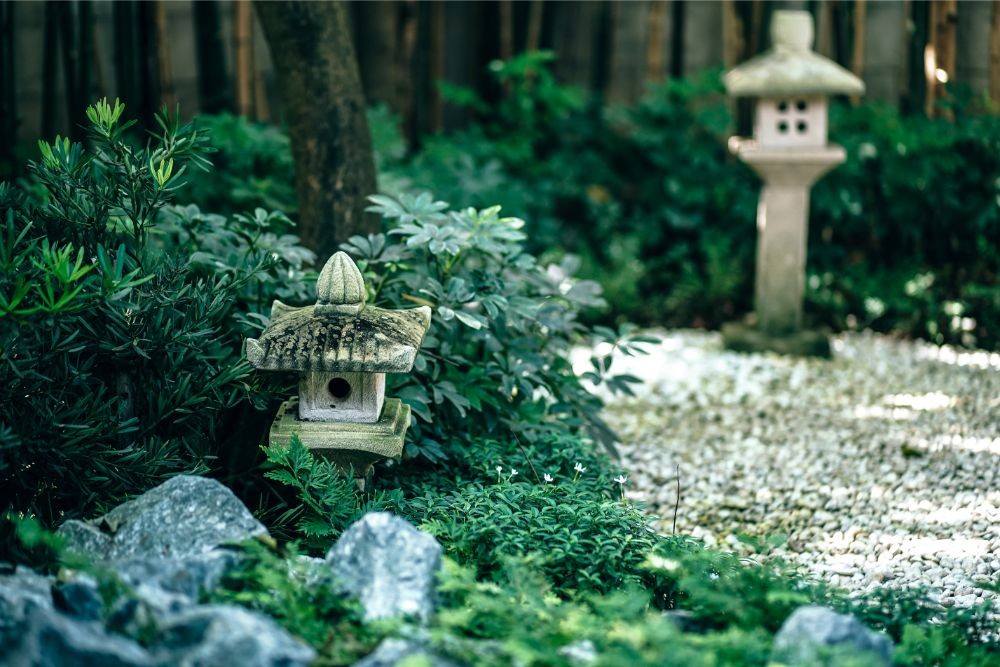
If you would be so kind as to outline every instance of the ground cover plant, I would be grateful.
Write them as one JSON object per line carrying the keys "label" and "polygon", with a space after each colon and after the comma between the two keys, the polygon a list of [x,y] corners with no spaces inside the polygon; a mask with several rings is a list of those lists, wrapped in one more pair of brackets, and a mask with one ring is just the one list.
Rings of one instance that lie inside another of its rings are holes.
{"label": "ground cover plant", "polygon": [[[640,354],[645,339],[628,326],[616,330],[585,325],[581,314],[603,304],[596,284],[573,278],[571,262],[546,264],[528,250],[524,224],[495,207],[457,209],[423,194],[373,197],[371,206],[384,220],[384,234],[353,238],[343,247],[359,261],[375,304],[398,308],[421,304],[434,309],[433,323],[411,376],[395,378],[388,391],[410,403],[415,416],[404,462],[379,467],[374,493],[358,496],[349,477],[297,444],[262,449],[263,464],[242,494],[259,493],[258,514],[280,542],[242,544],[243,564],[210,597],[263,611],[317,649],[321,664],[349,664],[369,652],[382,637],[418,632],[405,622],[364,626],[355,604],[331,586],[301,576],[301,554],[320,555],[352,520],[370,509],[390,509],[438,537],[448,558],[440,583],[443,603],[428,632],[436,651],[477,665],[568,665],[593,658],[593,664],[764,665],[776,630],[796,607],[814,601],[856,614],[896,639],[899,665],[995,664],[1000,647],[986,608],[951,610],[936,607],[919,595],[891,594],[857,600],[802,577],[774,561],[762,563],[709,549],[684,535],[657,535],[637,505],[625,499],[627,476],[613,463],[613,436],[600,419],[600,401],[586,391],[567,358],[573,345],[602,343],[586,377],[627,392],[633,378],[616,374],[610,351]],[[4,545],[4,556],[37,565],[58,563],[59,542],[25,514],[50,525],[76,512],[90,515],[179,471],[202,470],[226,478],[222,424],[245,416],[244,405],[264,406],[272,395],[292,390],[247,371],[241,340],[259,329],[271,297],[301,305],[312,300],[303,268],[310,255],[292,242],[286,216],[262,211],[224,216],[165,201],[186,202],[178,171],[182,157],[195,166],[206,148],[195,126],[183,128],[165,120],[161,135],[144,144],[123,134],[119,106],[96,105],[92,146],[44,145],[35,180],[4,190],[7,226],[2,287],[5,377],[17,390],[35,392],[28,403],[1,402],[5,485],[19,492],[5,502],[19,514],[4,526],[20,535]],[[117,353],[144,371],[132,404],[116,392]],[[149,432],[123,446],[111,447],[134,426]],[[51,424],[29,425],[29,408],[50,416]],[[257,452],[258,436],[241,435],[244,450]],[[107,573],[95,572],[105,590],[116,590]],[[88,392],[103,392],[105,404],[91,405]],[[113,476],[97,468],[113,456]],[[194,398],[175,395],[186,386]]]}

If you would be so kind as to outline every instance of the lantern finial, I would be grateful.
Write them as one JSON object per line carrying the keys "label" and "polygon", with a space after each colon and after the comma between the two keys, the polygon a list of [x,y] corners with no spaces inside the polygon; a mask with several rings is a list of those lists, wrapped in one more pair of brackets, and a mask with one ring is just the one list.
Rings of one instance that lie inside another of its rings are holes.
{"label": "lantern finial", "polygon": [[316,289],[318,306],[362,306],[366,300],[366,290],[361,272],[351,257],[343,252],[336,252],[325,264],[318,278]]}

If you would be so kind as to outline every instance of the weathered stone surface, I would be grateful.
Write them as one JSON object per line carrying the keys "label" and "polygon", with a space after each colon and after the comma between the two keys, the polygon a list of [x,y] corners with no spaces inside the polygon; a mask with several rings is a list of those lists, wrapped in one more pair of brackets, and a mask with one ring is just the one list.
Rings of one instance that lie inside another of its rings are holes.
{"label": "weathered stone surface", "polygon": [[424,667],[457,667],[458,663],[442,657],[430,651],[421,643],[409,640],[391,638],[383,640],[373,652],[360,661],[354,664],[354,667],[395,667],[402,664],[404,660],[409,664],[411,659]]}
{"label": "weathered stone surface", "polygon": [[813,23],[811,15],[805,11],[776,11],[772,19],[771,32],[773,47],[768,51],[739,65],[724,76],[728,94],[735,96],[773,96],[777,95],[840,94],[858,95],[864,92],[864,83],[849,71],[811,50],[813,39]]}
{"label": "weathered stone surface", "polygon": [[297,399],[286,401],[281,405],[270,430],[269,443],[288,445],[293,434],[297,434],[303,445],[313,453],[328,459],[343,469],[353,469],[355,477],[364,478],[373,463],[384,458],[397,458],[402,455],[406,431],[409,425],[411,408],[396,398],[388,398],[385,402],[380,419],[373,424],[303,421],[296,417]]}
{"label": "weathered stone surface", "polygon": [[298,415],[301,420],[364,423],[374,423],[379,420],[385,399],[385,374],[364,372],[346,373],[328,373],[307,371],[300,375],[298,400],[299,404]]}
{"label": "weathered stone surface", "polygon": [[771,658],[771,662],[792,666],[809,666],[819,664],[838,664],[834,662],[823,663],[822,660],[848,660],[867,659],[871,665],[883,665],[887,667],[891,664],[892,642],[886,635],[870,630],[854,617],[837,613],[830,609],[818,606],[806,606],[798,609],[788,618],[775,637]]}
{"label": "weathered stone surface", "polygon": [[3,657],[5,665],[41,667],[86,667],[90,666],[111,667],[143,667],[154,664],[148,652],[137,643],[124,637],[108,634],[99,623],[74,619],[51,608],[33,607],[29,613],[21,631],[12,643],[5,643],[4,648],[8,651]]}
{"label": "weathered stone surface", "polygon": [[358,597],[363,607],[365,620],[406,615],[427,620],[435,609],[435,577],[441,563],[441,547],[433,537],[418,530],[404,520],[386,512],[374,512],[368,514],[347,529],[327,554],[326,559],[334,574],[346,589]]}
{"label": "weathered stone surface", "polygon": [[338,253],[330,258],[321,273],[317,288],[318,300],[316,305],[299,308],[291,307],[277,301],[273,305],[271,322],[258,339],[246,339],[246,355],[251,364],[257,369],[327,372],[406,372],[411,370],[420,344],[430,324],[431,310],[426,306],[405,310],[391,310],[365,305],[365,292],[360,272],[350,257],[344,253]]}
{"label": "weathered stone surface", "polygon": [[266,616],[233,605],[206,605],[185,610],[164,620],[159,624],[157,637],[150,649],[162,665],[188,665],[202,667],[291,667],[309,665],[316,657],[315,651],[297,639]]}
{"label": "weathered stone surface", "polygon": [[[117,561],[134,558],[180,558],[204,553],[226,543],[238,542],[268,533],[231,491],[217,481],[202,477],[182,475],[173,478],[138,497],[115,508],[99,519],[89,522],[69,521],[59,528],[59,534],[65,537],[71,550],[98,560]],[[106,540],[99,539],[98,535],[107,536]]]}
{"label": "weathered stone surface", "polygon": [[32,610],[36,608],[51,609],[52,601],[50,589],[52,581],[50,577],[44,577],[23,566],[17,566],[13,573],[0,575],[0,647],[13,645],[23,633],[26,622]]}
{"label": "weathered stone surface", "polygon": [[366,289],[362,274],[350,256],[343,252],[337,252],[327,261],[318,277],[316,288],[317,304],[325,306],[354,305],[360,305],[365,303],[367,299]]}
{"label": "weathered stone surface", "polygon": [[721,333],[724,347],[737,352],[752,353],[772,352],[783,355],[831,359],[832,353],[829,334],[819,331],[803,330],[782,335],[770,335],[753,326],[740,323],[728,323],[722,326]]}
{"label": "weathered stone surface", "polygon": [[56,608],[68,615],[80,620],[91,621],[101,620],[103,612],[103,601],[98,588],[98,583],[91,575],[79,573],[74,575],[65,581],[60,581],[51,587],[52,598]]}
{"label": "weathered stone surface", "polygon": [[115,562],[114,569],[123,581],[131,587],[150,586],[169,593],[182,595],[195,603],[203,593],[213,590],[218,586],[225,574],[238,564],[239,556],[236,552],[220,549],[215,549],[206,553],[187,556],[174,559],[131,559]]}

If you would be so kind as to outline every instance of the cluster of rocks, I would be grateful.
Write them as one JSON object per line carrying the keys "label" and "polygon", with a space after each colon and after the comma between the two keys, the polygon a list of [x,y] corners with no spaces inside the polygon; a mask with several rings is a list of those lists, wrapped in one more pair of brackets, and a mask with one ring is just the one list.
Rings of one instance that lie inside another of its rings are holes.
{"label": "cluster of rocks", "polygon": [[[293,667],[309,665],[318,657],[313,649],[265,615],[237,605],[200,603],[239,564],[240,552],[226,547],[236,542],[267,537],[267,531],[229,490],[214,480],[180,475],[91,522],[69,521],[59,529],[72,551],[115,575],[120,591],[108,592],[93,576],[80,572],[61,572],[59,577],[44,576],[19,565],[0,574],[0,665],[58,667],[97,665],[112,667],[146,667],[176,665],[207,667]],[[309,577],[329,576],[360,601],[365,620],[406,616],[414,621],[405,637],[388,638],[354,667],[394,667],[413,663],[436,667],[458,667],[457,663],[434,653],[428,646],[426,629],[421,628],[434,613],[436,577],[441,563],[441,547],[433,537],[388,513],[370,513],[348,528],[323,559],[302,557]],[[870,664],[888,665],[892,645],[885,636],[870,631],[853,618],[821,608],[802,608],[790,617],[775,639],[773,659],[785,665],[811,665],[831,654],[870,658]],[[573,664],[590,665],[598,656],[589,639],[567,645],[562,652]]]}
{"label": "cluster of rocks", "polygon": [[647,502],[666,532],[672,529],[679,469],[681,493],[676,530],[748,555],[754,550],[742,536],[787,538],[770,553],[859,594],[877,587],[929,587],[942,605],[968,606],[995,595],[981,586],[1000,578],[1000,419],[1000,355],[897,340],[871,334],[848,334],[835,339],[833,361],[726,352],[716,333],[683,331],[660,333],[662,340],[649,357],[616,359],[616,369],[644,379],[635,399],[609,397],[608,421],[622,437],[624,464],[631,472],[633,498]]}
{"label": "cluster of rocks", "polygon": [[[78,572],[62,572],[60,577],[43,576],[19,565],[0,575],[0,664],[21,666],[98,665],[116,667],[167,665],[290,667],[310,665],[316,658],[315,651],[267,616],[234,604],[200,604],[204,595],[218,587],[227,573],[239,565],[240,553],[226,545],[268,536],[267,531],[226,487],[211,479],[180,475],[92,522],[68,521],[59,530],[71,551],[113,574],[121,589],[115,594],[102,589],[93,576]],[[372,512],[347,530],[323,559],[307,559],[316,576],[331,576],[359,599],[367,619],[407,615],[426,620],[433,612],[435,577],[440,564],[441,548],[435,539],[395,516]],[[425,650],[417,641],[395,640],[361,662],[366,667],[380,667]]]}

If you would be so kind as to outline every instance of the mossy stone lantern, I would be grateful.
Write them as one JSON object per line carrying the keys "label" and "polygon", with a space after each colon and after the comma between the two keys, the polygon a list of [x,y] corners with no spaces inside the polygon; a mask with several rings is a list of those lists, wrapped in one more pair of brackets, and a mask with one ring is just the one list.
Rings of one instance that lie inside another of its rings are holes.
{"label": "mossy stone lantern", "polygon": [[410,421],[410,408],[397,398],[385,398],[385,374],[411,372],[419,347],[431,321],[431,310],[425,306],[403,310],[387,310],[366,304],[366,289],[360,269],[348,255],[340,251],[330,258],[318,276],[316,305],[294,308],[276,300],[272,307],[270,322],[258,339],[246,340],[246,355],[253,367],[263,370],[299,372],[299,395],[282,404],[270,430],[270,444],[287,443],[295,432],[305,446],[345,469],[352,468],[362,491],[370,478],[373,464],[378,460],[401,457],[405,433]]}
{"label": "mossy stone lantern", "polygon": [[755,301],[756,326],[730,325],[723,327],[723,339],[729,348],[748,351],[768,350],[796,354],[830,355],[829,341],[824,334],[802,330],[802,306],[805,284],[806,250],[810,190],[814,182],[846,158],[844,148],[827,143],[828,96],[835,94],[860,95],[865,89],[862,81],[844,68],[812,51],[814,21],[806,11],[775,11],[771,26],[772,49],[734,68],[724,76],[729,96],[755,98],[753,138],[733,138],[730,144],[734,153],[764,180],[757,213],[758,243],[756,262]]}

